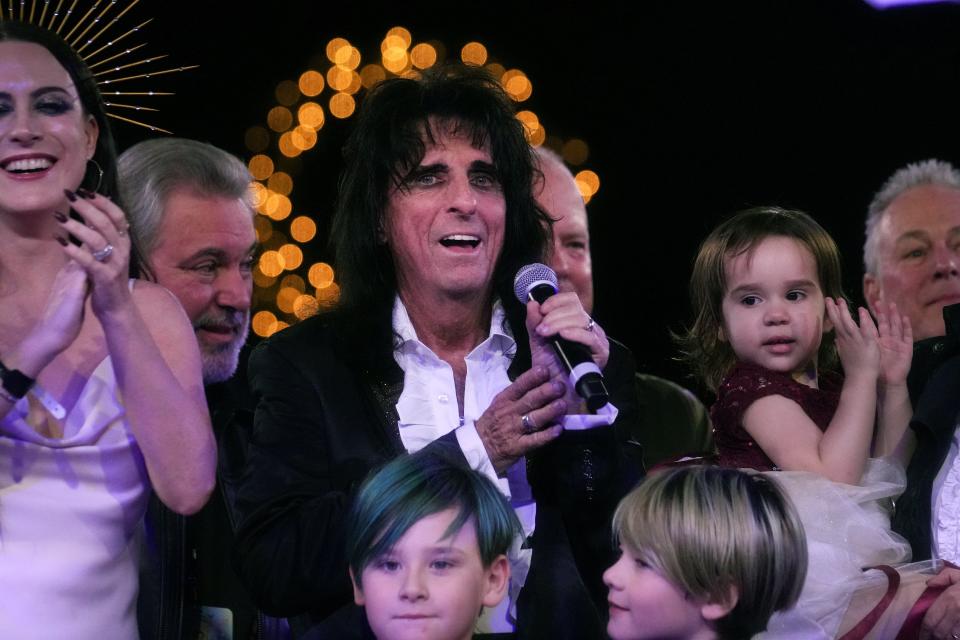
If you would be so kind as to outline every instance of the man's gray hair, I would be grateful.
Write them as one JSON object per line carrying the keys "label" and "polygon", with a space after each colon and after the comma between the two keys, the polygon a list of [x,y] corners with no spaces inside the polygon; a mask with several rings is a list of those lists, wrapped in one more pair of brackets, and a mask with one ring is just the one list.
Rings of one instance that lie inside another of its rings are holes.
{"label": "man's gray hair", "polygon": [[156,246],[167,199],[176,189],[188,189],[203,197],[220,197],[228,199],[243,199],[254,215],[250,188],[252,177],[246,167],[237,157],[209,144],[189,139],[169,137],[148,140],[132,146],[118,157],[118,175],[120,199],[126,209],[131,227],[131,233],[147,260]]}
{"label": "man's gray hair", "polygon": [[926,185],[934,185],[960,189],[960,171],[950,163],[935,159],[930,159],[909,164],[896,171],[884,184],[874,196],[869,206],[866,222],[864,252],[864,265],[866,273],[877,274],[878,265],[877,248],[877,229],[889,205],[898,197],[909,189]]}

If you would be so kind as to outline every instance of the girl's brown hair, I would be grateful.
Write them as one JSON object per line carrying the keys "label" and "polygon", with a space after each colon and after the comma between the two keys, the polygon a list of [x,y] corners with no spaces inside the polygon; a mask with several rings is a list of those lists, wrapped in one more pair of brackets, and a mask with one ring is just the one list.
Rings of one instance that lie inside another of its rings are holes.
{"label": "girl's brown hair", "polygon": [[[824,295],[838,299],[843,298],[840,255],[836,244],[830,235],[806,213],[775,207],[758,207],[739,212],[715,228],[700,246],[694,265],[689,288],[691,304],[696,314],[693,325],[676,338],[682,352],[681,359],[689,364],[699,378],[703,380],[711,391],[716,391],[724,376],[735,363],[736,357],[728,342],[720,338],[723,325],[722,301],[727,289],[726,265],[728,260],[750,251],[766,238],[776,236],[795,239],[808,249],[814,257],[820,286]],[[825,334],[819,350],[818,365],[822,368],[832,368],[837,360],[832,334]]]}

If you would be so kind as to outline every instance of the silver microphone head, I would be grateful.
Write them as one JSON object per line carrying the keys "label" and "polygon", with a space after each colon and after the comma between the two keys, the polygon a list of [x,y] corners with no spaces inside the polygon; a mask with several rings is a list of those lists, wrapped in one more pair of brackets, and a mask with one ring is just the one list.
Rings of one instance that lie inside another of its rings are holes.
{"label": "silver microphone head", "polygon": [[558,291],[558,280],[554,271],[549,267],[540,263],[532,263],[523,267],[517,272],[514,282],[514,292],[517,298],[522,304],[526,304],[529,299],[529,293],[538,286],[543,285],[549,285],[555,292]]}

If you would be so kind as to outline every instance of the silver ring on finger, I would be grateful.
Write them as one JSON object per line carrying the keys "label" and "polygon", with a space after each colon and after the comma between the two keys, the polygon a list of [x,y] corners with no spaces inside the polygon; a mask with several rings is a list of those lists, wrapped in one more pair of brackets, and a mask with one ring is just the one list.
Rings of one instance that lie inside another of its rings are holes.
{"label": "silver ring on finger", "polygon": [[528,434],[535,432],[537,430],[537,426],[533,420],[528,414],[521,415],[521,421],[524,432]]}
{"label": "silver ring on finger", "polygon": [[108,244],[101,249],[97,251],[92,252],[92,257],[97,261],[101,263],[107,261],[114,251],[114,247],[110,244]]}
{"label": "silver ring on finger", "polygon": [[588,322],[585,328],[588,331],[594,331],[594,328],[596,324],[593,318],[589,316],[588,317]]}

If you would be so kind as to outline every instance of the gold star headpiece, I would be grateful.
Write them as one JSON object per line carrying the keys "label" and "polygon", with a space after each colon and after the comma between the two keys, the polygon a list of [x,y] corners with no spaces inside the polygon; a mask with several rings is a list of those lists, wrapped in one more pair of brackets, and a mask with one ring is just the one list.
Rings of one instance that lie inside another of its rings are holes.
{"label": "gold star headpiece", "polygon": [[[148,19],[115,37],[106,34],[140,0],[132,0],[123,7],[120,0],[95,0],[82,16],[75,20],[74,13],[78,0],[6,0],[4,9],[4,0],[0,0],[0,22],[5,20],[26,22],[56,33],[84,60],[98,84],[110,117],[155,131],[172,133],[164,129],[115,113],[111,109],[157,112],[154,108],[118,102],[109,102],[111,96],[125,100],[129,97],[169,96],[172,92],[114,90],[113,85],[193,69],[196,65],[151,70],[146,66],[163,59],[168,55],[158,55],[128,62],[122,58],[144,47],[146,42],[117,50],[115,47],[129,36],[136,34],[153,19]],[[62,12],[64,3],[70,5]],[[116,14],[109,17],[112,10]]]}

